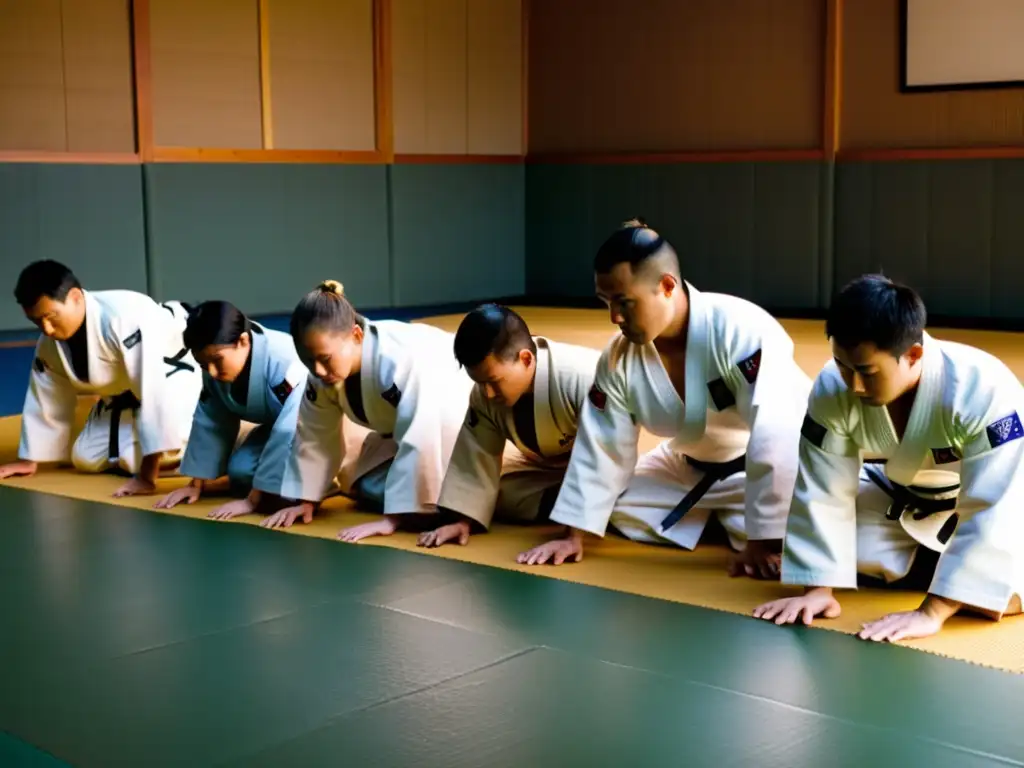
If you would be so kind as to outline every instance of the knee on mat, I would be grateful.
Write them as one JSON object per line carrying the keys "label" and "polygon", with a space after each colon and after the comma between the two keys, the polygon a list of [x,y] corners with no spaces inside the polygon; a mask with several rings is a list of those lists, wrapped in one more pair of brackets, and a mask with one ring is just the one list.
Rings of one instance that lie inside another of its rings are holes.
{"label": "knee on mat", "polygon": [[109,467],[109,463],[107,451],[88,450],[90,449],[83,441],[80,437],[73,445],[71,458],[74,468],[80,472],[89,473],[98,473],[106,471]]}
{"label": "knee on mat", "polygon": [[359,505],[370,511],[382,512],[384,508],[385,491],[389,469],[392,462],[389,461],[371,470],[356,480],[353,486],[353,494]]}
{"label": "knee on mat", "polygon": [[247,493],[251,490],[255,475],[255,468],[249,462],[236,460],[234,455],[229,462],[227,474],[232,489],[242,492]]}

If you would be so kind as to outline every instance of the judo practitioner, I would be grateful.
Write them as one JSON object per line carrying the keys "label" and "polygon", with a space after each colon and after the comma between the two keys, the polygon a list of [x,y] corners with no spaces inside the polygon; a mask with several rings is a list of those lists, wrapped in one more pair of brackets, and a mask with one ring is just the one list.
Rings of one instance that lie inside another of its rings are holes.
{"label": "judo practitioner", "polygon": [[[289,456],[299,407],[308,375],[288,334],[266,328],[250,320],[237,307],[225,301],[211,301],[198,305],[190,316],[184,334],[184,342],[203,371],[203,389],[194,414],[192,430],[180,471],[191,479],[187,486],[174,490],[158,502],[155,507],[169,509],[182,502],[192,504],[217,480],[226,476],[232,490],[245,496],[216,508],[209,516],[216,519],[226,519],[255,512],[262,502],[276,503],[280,498],[284,466]],[[236,447],[243,421],[256,425]]]}
{"label": "judo practitioner", "polygon": [[[620,329],[601,355],[564,482],[549,519],[568,526],[568,535],[521,554],[517,560],[528,565],[581,559],[583,533],[604,536],[608,525],[632,540],[690,548],[696,547],[711,515],[715,515],[738,553],[729,565],[732,574],[777,579],[778,555],[795,478],[800,425],[811,382],[794,361],[794,343],[778,322],[762,309],[737,297],[702,292],[681,278],[677,252],[656,232],[636,219],[625,224],[604,242],[594,260],[597,294],[610,308],[611,319]],[[667,439],[636,462],[640,428]]]}
{"label": "judo practitioner", "polygon": [[[316,506],[329,494],[339,491],[356,499],[363,507],[384,513],[381,520],[343,530],[338,537],[350,543],[374,535],[389,535],[398,528],[400,519],[435,513],[441,486],[465,413],[472,382],[451,355],[452,334],[432,326],[394,321],[373,322],[357,314],[337,281],[326,281],[300,301],[291,317],[291,334],[301,359],[311,373],[299,411],[294,444],[284,471],[282,496],[299,502],[272,515],[261,524],[268,527],[289,526],[299,517],[309,523]],[[358,445],[351,483],[339,482],[339,471],[351,445],[341,426],[346,419],[369,432]]]}
{"label": "judo practitioner", "polygon": [[451,541],[466,545],[473,530],[488,530],[495,515],[501,520],[527,523],[545,519],[553,505],[567,465],[581,411],[594,376],[599,353],[589,348],[555,342],[540,336],[532,336],[526,322],[511,309],[487,303],[469,312],[458,327],[454,343],[455,356],[477,385],[471,391],[468,409],[442,487],[438,505],[446,523],[418,537],[419,546],[435,547]]}
{"label": "judo practitioner", "polygon": [[912,289],[871,274],[850,282],[832,302],[825,327],[834,355],[815,380],[799,444],[799,472],[784,543],[781,581],[806,587],[802,595],[775,600],[756,608],[753,615],[780,624],[839,616],[840,606],[833,589],[858,587],[858,576],[928,592],[917,610],[888,615],[864,625],[859,637],[876,641],[896,641],[936,634],[953,614],[965,610],[993,618],[1019,612],[1024,570],[1024,427],[1024,387],[1001,361],[978,349],[933,338],[924,331],[927,317],[923,301]]}
{"label": "judo practitioner", "polygon": [[[14,292],[27,317],[41,329],[24,404],[18,462],[0,468],[0,477],[34,474],[39,464],[70,462],[81,472],[116,471],[133,476],[114,493],[114,497],[152,493],[161,470],[177,467],[191,430],[192,415],[202,386],[200,371],[182,341],[188,310],[178,302],[157,303],[144,294],[123,290],[87,292],[67,266],[50,260],[32,263],[22,271]],[[82,431],[71,443],[78,394],[99,396]]]}

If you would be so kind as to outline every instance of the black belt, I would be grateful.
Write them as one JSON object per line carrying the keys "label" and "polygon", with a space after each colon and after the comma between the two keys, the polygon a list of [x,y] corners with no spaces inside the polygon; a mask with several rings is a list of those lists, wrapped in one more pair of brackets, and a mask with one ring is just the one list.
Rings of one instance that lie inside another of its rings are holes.
{"label": "black belt", "polygon": [[187,348],[182,348],[174,357],[163,357],[165,364],[171,366],[172,370],[165,375],[166,379],[180,371],[186,370],[190,372],[195,370],[194,366],[181,360],[190,352]]}
{"label": "black belt", "polygon": [[[865,468],[866,473],[871,481],[888,495],[893,502],[886,513],[886,518],[892,521],[899,520],[906,509],[913,511],[912,519],[920,521],[932,515],[953,510],[957,505],[957,498],[937,499],[922,497],[917,493],[948,493],[960,488],[960,484],[937,488],[927,488],[915,486],[904,486],[894,482],[873,468]],[[957,525],[959,516],[954,513],[935,536],[940,543],[945,544],[951,537]]]}
{"label": "black belt", "polygon": [[662,521],[660,525],[663,532],[675,525],[708,491],[714,483],[745,470],[746,454],[728,462],[706,462],[685,456],[687,463],[704,473],[704,477],[690,490],[682,500]]}
{"label": "black belt", "polygon": [[110,413],[110,426],[108,448],[108,459],[110,464],[115,464],[120,460],[119,430],[121,413],[126,410],[135,410],[140,406],[140,402],[131,391],[126,391],[114,397],[106,404],[101,400],[98,406],[100,414],[106,408]]}

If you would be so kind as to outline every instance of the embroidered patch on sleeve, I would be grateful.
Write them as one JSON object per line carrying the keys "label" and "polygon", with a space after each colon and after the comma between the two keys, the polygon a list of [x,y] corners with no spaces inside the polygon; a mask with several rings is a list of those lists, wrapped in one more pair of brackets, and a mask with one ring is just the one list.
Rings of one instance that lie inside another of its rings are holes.
{"label": "embroidered patch on sleeve", "polygon": [[931,450],[935,464],[939,465],[953,463],[959,461],[959,458],[952,447],[945,447],[943,448],[933,448]]}
{"label": "embroidered patch on sleeve", "polygon": [[308,401],[312,402],[316,402],[317,398],[316,390],[312,381],[308,379],[305,393],[305,397]]}
{"label": "embroidered patch on sleeve", "polygon": [[131,349],[141,341],[141,329],[138,329],[123,340],[123,344],[126,349]]}
{"label": "embroidered patch on sleeve", "polygon": [[1024,428],[1017,413],[1013,412],[1012,414],[996,421],[989,425],[986,430],[990,445],[993,449],[1008,442],[1024,437]]}
{"label": "embroidered patch on sleeve", "polygon": [[719,378],[708,383],[708,389],[715,406],[718,411],[723,411],[735,405],[736,401],[734,396],[723,379]]}
{"label": "embroidered patch on sleeve", "polygon": [[762,352],[759,348],[754,354],[739,363],[738,366],[742,374],[749,384],[754,384],[757,380],[762,356]]}
{"label": "embroidered patch on sleeve", "polygon": [[43,373],[46,369],[46,365],[44,361],[40,357],[36,357],[33,362],[33,366],[38,373]]}
{"label": "embroidered patch on sleeve", "polygon": [[598,388],[596,384],[593,384],[588,393],[588,398],[595,408],[601,411],[604,411],[607,403],[607,397],[605,393]]}
{"label": "embroidered patch on sleeve", "polygon": [[816,447],[822,448],[828,430],[822,425],[813,420],[809,415],[805,415],[801,430],[801,435]]}
{"label": "embroidered patch on sleeve", "polygon": [[393,383],[390,388],[381,394],[382,398],[390,405],[396,409],[401,399],[401,392],[395,383]]}
{"label": "embroidered patch on sleeve", "polygon": [[281,382],[272,388],[272,392],[282,405],[287,399],[293,391],[293,386],[285,378]]}

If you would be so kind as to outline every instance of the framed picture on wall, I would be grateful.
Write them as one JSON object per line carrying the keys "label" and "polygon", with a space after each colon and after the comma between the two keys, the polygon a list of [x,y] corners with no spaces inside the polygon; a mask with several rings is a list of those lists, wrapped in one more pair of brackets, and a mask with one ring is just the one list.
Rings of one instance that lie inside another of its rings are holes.
{"label": "framed picture on wall", "polygon": [[900,0],[900,89],[904,92],[913,92],[1024,87],[1024,0]]}

